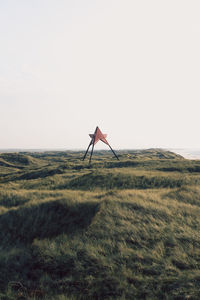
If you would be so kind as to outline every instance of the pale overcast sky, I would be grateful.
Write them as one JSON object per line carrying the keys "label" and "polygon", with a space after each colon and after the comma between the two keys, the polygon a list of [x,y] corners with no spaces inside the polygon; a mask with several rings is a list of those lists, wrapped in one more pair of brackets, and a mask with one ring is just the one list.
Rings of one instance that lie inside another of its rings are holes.
{"label": "pale overcast sky", "polygon": [[[200,125],[200,1],[187,0],[84,0],[0,0],[0,9],[0,148],[86,148],[90,140],[88,134],[93,132],[98,124],[103,133],[108,133],[108,140],[115,149],[123,148],[174,147],[200,147],[199,129]],[[98,144],[101,149],[103,144]]]}

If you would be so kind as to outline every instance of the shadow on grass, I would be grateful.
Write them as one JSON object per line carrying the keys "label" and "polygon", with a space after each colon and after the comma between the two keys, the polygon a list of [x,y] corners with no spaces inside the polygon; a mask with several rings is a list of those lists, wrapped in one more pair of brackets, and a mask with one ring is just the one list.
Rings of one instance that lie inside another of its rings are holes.
{"label": "shadow on grass", "polygon": [[22,207],[15,210],[11,210],[0,216],[0,240],[4,240],[8,245],[15,244],[17,241],[21,243],[31,243],[34,238],[52,238],[63,233],[67,233],[71,235],[78,231],[81,231],[86,228],[90,223],[97,210],[97,204],[89,202],[79,203],[75,203],[64,200],[58,200],[56,201],[51,201],[28,207]]}
{"label": "shadow on grass", "polygon": [[19,194],[8,192],[10,193],[4,192],[0,192],[0,206],[3,206],[8,208],[15,207],[22,205],[29,201],[30,200],[26,197],[22,195],[17,195]]}

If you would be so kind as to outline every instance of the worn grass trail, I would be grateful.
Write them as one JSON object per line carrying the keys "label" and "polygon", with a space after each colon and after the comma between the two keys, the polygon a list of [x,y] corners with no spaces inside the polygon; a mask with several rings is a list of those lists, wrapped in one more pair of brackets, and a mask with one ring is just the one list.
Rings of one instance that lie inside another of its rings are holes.
{"label": "worn grass trail", "polygon": [[[147,153],[140,153],[137,159],[121,154],[121,165],[115,166],[116,162],[108,161],[105,153],[99,154],[91,169],[86,163],[81,165],[75,154],[49,154],[22,160],[17,156],[16,168],[12,173],[4,164],[0,178],[0,299],[6,300],[17,299],[56,299],[60,300],[73,299],[200,299],[200,193],[198,167],[199,161],[191,162],[167,153],[153,150]],[[50,173],[46,172],[47,168],[61,171]],[[15,165],[15,158],[9,156],[9,160]],[[33,171],[40,177],[32,178]],[[168,171],[172,166],[180,169]],[[138,166],[129,166],[134,161]],[[17,168],[20,160],[20,169]],[[99,164],[104,166],[99,169]]]}

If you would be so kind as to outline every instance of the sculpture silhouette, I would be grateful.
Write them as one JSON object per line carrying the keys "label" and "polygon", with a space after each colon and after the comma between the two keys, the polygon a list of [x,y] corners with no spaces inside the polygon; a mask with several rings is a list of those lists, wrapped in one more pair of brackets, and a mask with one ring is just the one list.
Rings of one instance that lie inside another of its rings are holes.
{"label": "sculpture silhouette", "polygon": [[107,135],[108,134],[103,134],[99,128],[100,127],[96,127],[94,134],[89,134],[89,135],[91,138],[91,140],[87,149],[83,158],[83,160],[84,160],[86,156],[91,145],[92,145],[92,148],[90,156],[89,163],[91,163],[92,156],[93,154],[94,146],[100,139],[103,143],[107,144],[117,159],[119,160],[118,156],[116,154],[106,139]]}

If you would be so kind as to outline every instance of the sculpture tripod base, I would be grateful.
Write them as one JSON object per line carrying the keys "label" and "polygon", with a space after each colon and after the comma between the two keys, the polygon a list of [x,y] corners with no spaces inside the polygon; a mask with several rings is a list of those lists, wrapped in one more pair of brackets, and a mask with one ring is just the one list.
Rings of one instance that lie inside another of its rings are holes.
{"label": "sculpture tripod base", "polygon": [[109,146],[110,150],[112,151],[114,155],[117,159],[118,161],[119,159],[117,155],[112,148],[106,139],[107,134],[102,134],[102,133],[98,127],[96,127],[96,129],[94,133],[95,134],[90,134],[91,139],[92,138],[86,151],[84,155],[83,160],[85,159],[89,150],[90,146],[92,146],[92,149],[90,155],[89,163],[91,163],[94,147],[95,144],[100,140]]}

